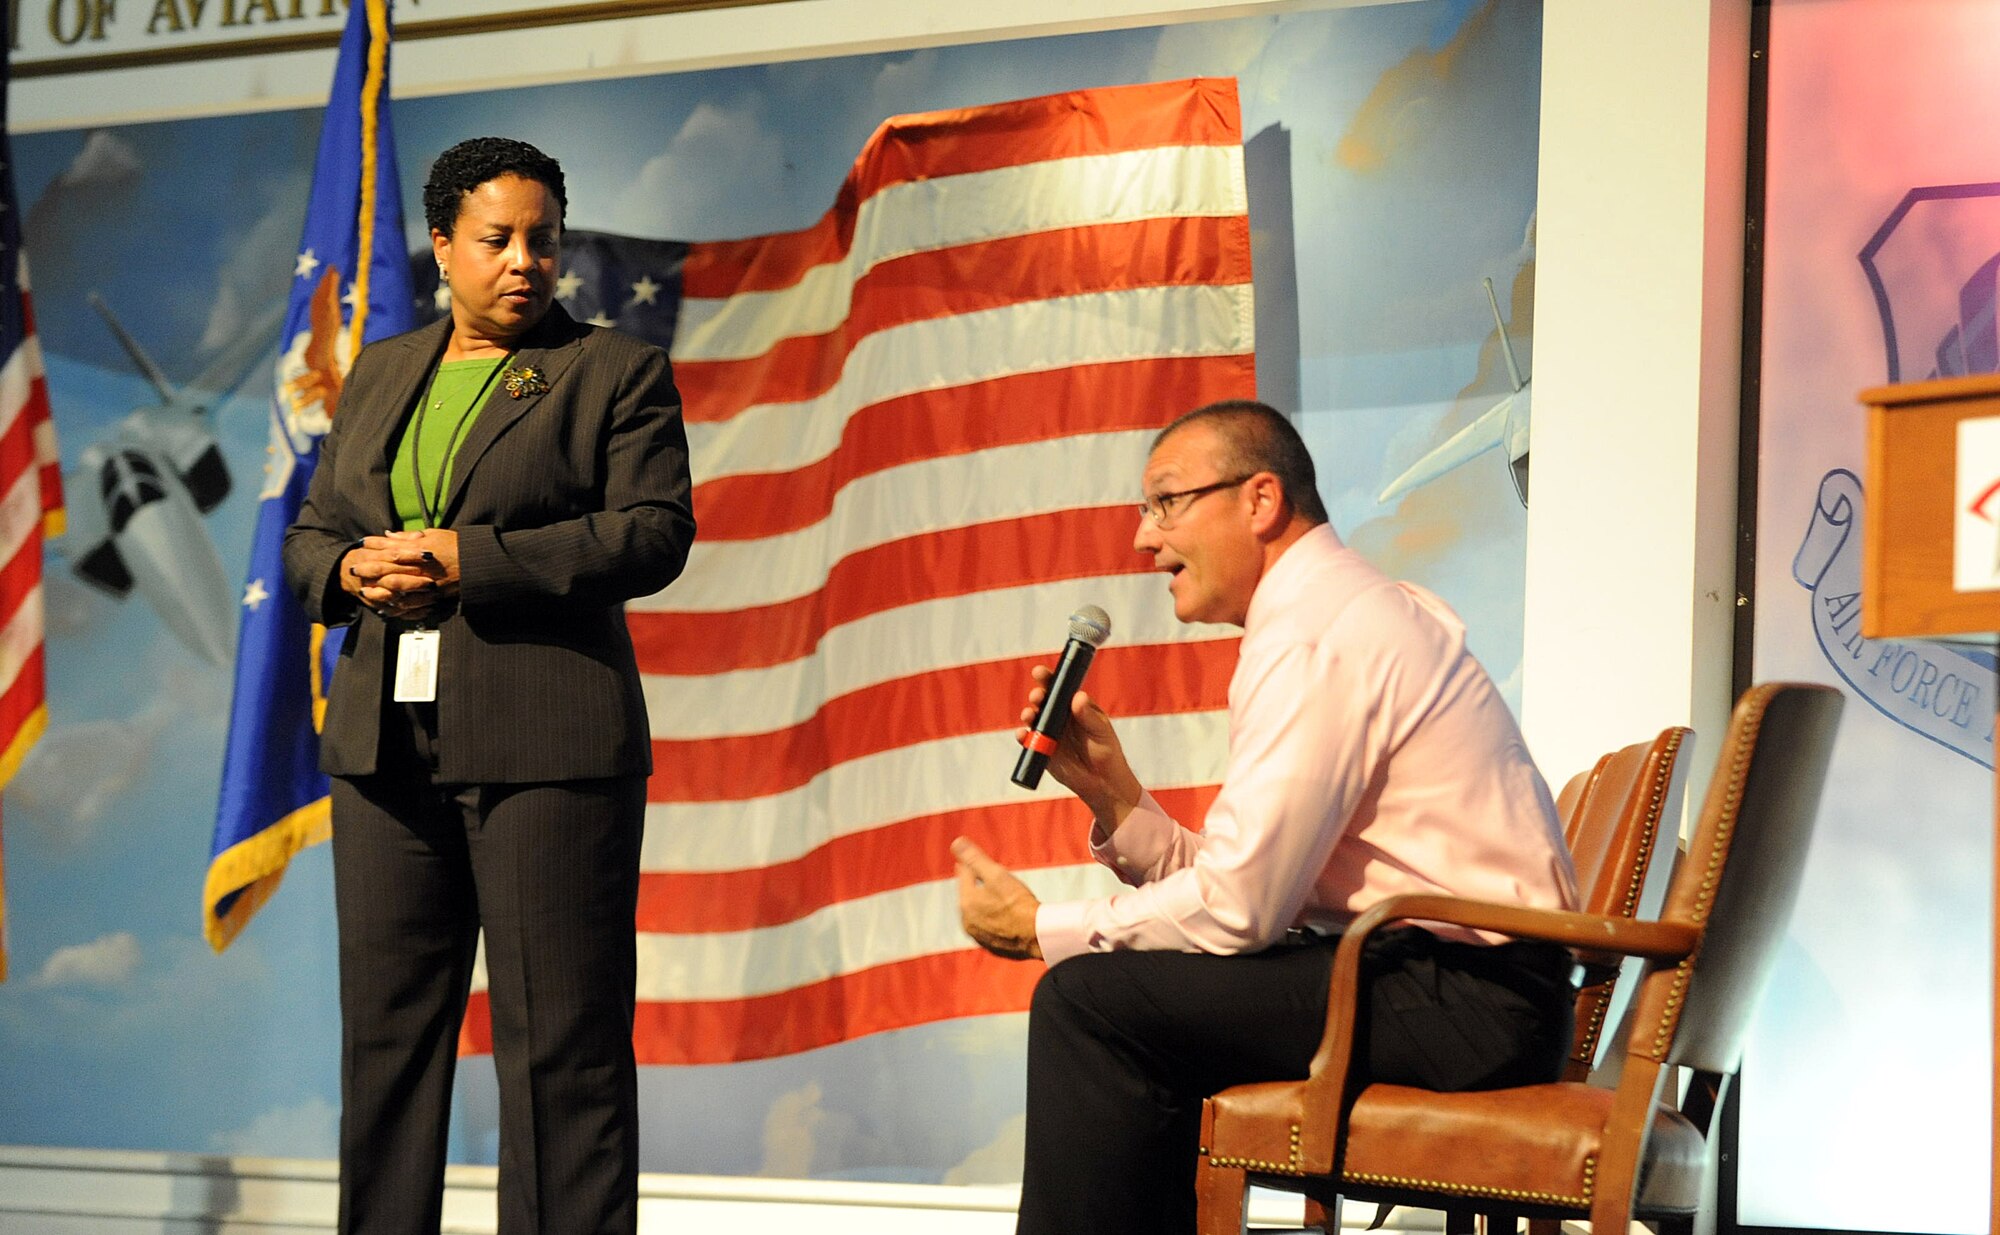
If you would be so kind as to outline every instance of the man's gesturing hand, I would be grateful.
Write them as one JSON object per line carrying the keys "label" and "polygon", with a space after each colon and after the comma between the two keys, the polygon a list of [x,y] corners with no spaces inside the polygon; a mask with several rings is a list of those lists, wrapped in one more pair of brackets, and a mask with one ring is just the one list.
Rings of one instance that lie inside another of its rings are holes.
{"label": "man's gesturing hand", "polygon": [[968,936],[991,953],[1011,959],[1041,958],[1041,952],[1036,933],[1036,913],[1040,902],[1015,875],[989,857],[971,840],[961,837],[953,841],[950,849],[955,859],[962,926]]}

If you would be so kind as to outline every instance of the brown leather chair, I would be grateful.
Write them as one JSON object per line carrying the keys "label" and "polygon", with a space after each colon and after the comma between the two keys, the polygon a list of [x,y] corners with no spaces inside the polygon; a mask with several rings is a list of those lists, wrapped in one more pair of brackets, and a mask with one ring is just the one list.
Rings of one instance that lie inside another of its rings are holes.
{"label": "brown leather chair", "polygon": [[[1662,828],[1677,828],[1685,768],[1679,760],[1693,735],[1689,728],[1674,725],[1649,742],[1635,743],[1601,757],[1593,768],[1572,778],[1558,797],[1559,814],[1565,821],[1565,839],[1573,857],[1582,912],[1629,919],[1639,915],[1654,848]],[[1575,1010],[1575,1036],[1563,1080],[1584,1081],[1591,1073],[1623,958],[1613,953],[1580,948],[1577,956],[1583,972]]]}
{"label": "brown leather chair", "polygon": [[[1306,1080],[1235,1086],[1205,1103],[1196,1181],[1201,1235],[1241,1233],[1248,1183],[1304,1192],[1331,1216],[1340,1197],[1448,1210],[1501,1208],[1533,1218],[1588,1218],[1596,1231],[1624,1231],[1632,1218],[1685,1222],[1700,1208],[1711,1102],[1673,1110],[1672,1070],[1685,1066],[1698,1073],[1689,1093],[1712,1099],[1738,1064],[1743,1040],[1792,908],[1842,701],[1839,692],[1818,685],[1772,684],[1752,688],[1735,708],[1699,823],[1656,921],[1633,921],[1596,913],[1542,911],[1425,895],[1395,896],[1359,916],[1336,951],[1326,1032]],[[1618,1086],[1612,1091],[1573,1081],[1482,1092],[1446,1094],[1374,1083],[1351,1095],[1347,1086],[1362,944],[1376,928],[1405,920],[1444,921],[1578,948],[1646,958]]]}
{"label": "brown leather chair", "polygon": [[[1640,913],[1655,844],[1663,828],[1678,827],[1685,766],[1680,759],[1692,737],[1691,729],[1674,725],[1647,742],[1634,743],[1600,757],[1593,767],[1571,778],[1556,801],[1576,871],[1581,911],[1629,919]],[[1621,957],[1601,951],[1578,951],[1581,974],[1574,1015],[1575,1033],[1562,1080],[1585,1081],[1590,1077],[1621,969]],[[1447,1210],[1447,1232],[1471,1232],[1480,1213],[1489,1218],[1488,1229],[1515,1230],[1519,1217],[1505,1206],[1467,1206]],[[1308,1202],[1307,1224],[1325,1229],[1328,1221],[1320,1206]],[[1539,1230],[1533,1235],[1558,1235],[1554,1230]]]}

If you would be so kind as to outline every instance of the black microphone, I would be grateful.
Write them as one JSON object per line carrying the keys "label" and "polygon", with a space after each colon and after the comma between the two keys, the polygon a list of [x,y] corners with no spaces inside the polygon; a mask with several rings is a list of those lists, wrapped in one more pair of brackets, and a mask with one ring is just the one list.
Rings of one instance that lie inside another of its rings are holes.
{"label": "black microphone", "polygon": [[1028,732],[1022,739],[1023,750],[1011,775],[1012,783],[1031,790],[1037,788],[1049,757],[1053,752],[1070,718],[1072,698],[1080,686],[1096,651],[1111,634],[1111,622],[1105,611],[1094,605],[1084,605],[1069,616],[1069,637],[1056,668],[1047,685],[1047,693]]}

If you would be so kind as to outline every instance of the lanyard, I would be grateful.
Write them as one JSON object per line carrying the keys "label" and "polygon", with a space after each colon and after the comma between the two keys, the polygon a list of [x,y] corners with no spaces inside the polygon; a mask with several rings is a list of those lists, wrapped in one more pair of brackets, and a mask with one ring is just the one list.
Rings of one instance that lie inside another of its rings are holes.
{"label": "lanyard", "polygon": [[461,436],[480,409],[494,382],[510,367],[514,353],[510,350],[488,375],[454,426],[438,466],[434,495],[426,495],[420,463],[422,425],[426,410],[432,404],[440,370],[434,370],[429,390],[420,402],[410,432],[412,436],[410,454],[412,479],[426,528],[436,527],[443,512],[447,475],[454,453],[461,441]]}

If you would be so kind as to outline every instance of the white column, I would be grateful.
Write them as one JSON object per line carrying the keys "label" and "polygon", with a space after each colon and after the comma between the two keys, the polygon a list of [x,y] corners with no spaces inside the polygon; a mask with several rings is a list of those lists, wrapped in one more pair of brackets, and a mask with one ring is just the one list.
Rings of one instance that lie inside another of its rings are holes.
{"label": "white column", "polygon": [[1606,751],[1682,722],[1698,730],[1688,800],[1698,806],[1731,703],[1747,88],[1750,0],[1545,0],[1530,497],[1524,626],[1523,726],[1534,755],[1556,785]]}

